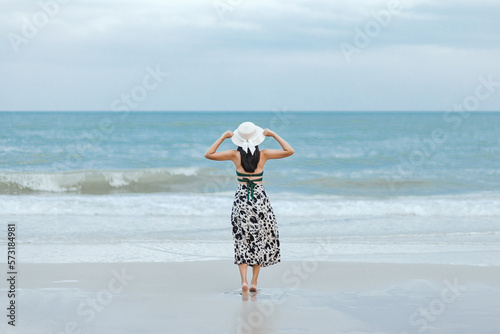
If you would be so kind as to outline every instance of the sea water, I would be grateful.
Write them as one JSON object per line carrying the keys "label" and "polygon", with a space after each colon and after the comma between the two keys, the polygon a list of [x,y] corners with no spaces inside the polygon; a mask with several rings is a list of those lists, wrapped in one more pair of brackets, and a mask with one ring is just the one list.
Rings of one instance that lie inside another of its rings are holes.
{"label": "sea water", "polygon": [[[230,215],[236,180],[233,163],[205,160],[204,153],[223,132],[236,129],[241,122],[250,121],[275,131],[292,145],[297,153],[286,159],[269,161],[265,167],[264,184],[278,220],[283,260],[422,262],[497,265],[500,261],[500,113],[470,113],[448,112],[422,113],[325,113],[275,111],[271,112],[144,112],[130,113],[86,112],[0,113],[0,219],[3,225],[17,224],[20,262],[113,262],[182,261],[223,259],[232,260],[233,254]],[[267,137],[259,149],[280,149],[279,143]],[[226,140],[218,150],[235,149],[230,140]]]}

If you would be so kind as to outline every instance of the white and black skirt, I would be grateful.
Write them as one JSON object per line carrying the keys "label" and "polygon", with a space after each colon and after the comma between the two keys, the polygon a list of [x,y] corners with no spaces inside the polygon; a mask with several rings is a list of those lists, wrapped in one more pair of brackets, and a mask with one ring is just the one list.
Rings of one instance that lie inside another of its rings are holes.
{"label": "white and black skirt", "polygon": [[234,199],[231,217],[232,229],[235,253],[235,264],[261,265],[263,267],[272,265],[280,262],[280,247],[278,229],[275,216],[269,200],[262,184],[255,184],[253,191],[253,196],[247,201],[247,184],[239,184]]}

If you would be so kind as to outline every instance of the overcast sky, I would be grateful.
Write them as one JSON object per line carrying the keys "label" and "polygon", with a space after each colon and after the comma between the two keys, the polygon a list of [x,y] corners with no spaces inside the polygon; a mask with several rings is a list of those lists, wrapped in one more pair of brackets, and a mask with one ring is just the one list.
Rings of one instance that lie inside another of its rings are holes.
{"label": "overcast sky", "polygon": [[[444,111],[466,102],[472,110],[500,110],[500,84],[481,88],[481,80],[500,82],[500,1],[496,0],[401,0],[398,7],[398,0],[281,0],[187,0],[181,1],[159,0],[2,0],[0,20],[1,43],[0,110],[199,110],[389,110]],[[479,88],[481,98],[473,102]]]}

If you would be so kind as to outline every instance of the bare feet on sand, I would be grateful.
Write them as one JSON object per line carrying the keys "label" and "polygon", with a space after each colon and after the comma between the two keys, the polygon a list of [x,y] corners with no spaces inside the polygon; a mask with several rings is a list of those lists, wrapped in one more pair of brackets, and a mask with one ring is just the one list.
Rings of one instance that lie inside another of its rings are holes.
{"label": "bare feet on sand", "polygon": [[246,283],[242,283],[242,292],[244,293],[248,292],[248,284]]}

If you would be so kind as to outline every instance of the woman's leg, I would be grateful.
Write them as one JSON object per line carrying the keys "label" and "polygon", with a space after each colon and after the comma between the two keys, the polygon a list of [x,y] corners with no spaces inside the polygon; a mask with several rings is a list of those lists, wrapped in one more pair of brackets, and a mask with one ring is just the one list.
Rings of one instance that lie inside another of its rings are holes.
{"label": "woman's leg", "polygon": [[251,282],[251,286],[250,291],[252,292],[256,292],[257,290],[257,281],[261,266],[259,265],[254,265],[253,268],[253,276]]}
{"label": "woman's leg", "polygon": [[242,290],[243,292],[247,292],[248,290],[247,273],[247,269],[248,265],[246,264],[240,264],[238,265],[239,269],[241,278]]}

